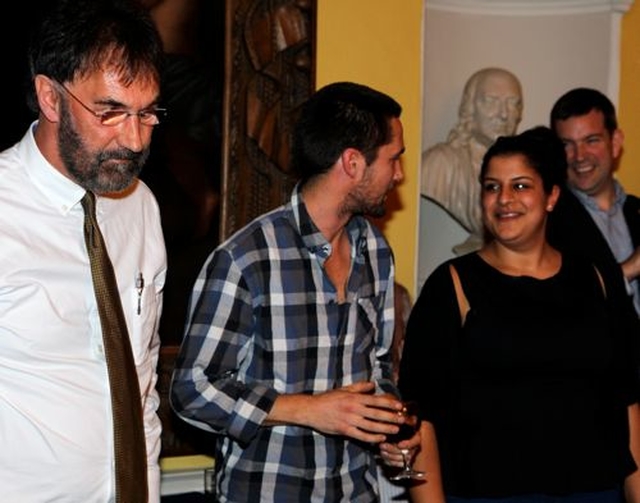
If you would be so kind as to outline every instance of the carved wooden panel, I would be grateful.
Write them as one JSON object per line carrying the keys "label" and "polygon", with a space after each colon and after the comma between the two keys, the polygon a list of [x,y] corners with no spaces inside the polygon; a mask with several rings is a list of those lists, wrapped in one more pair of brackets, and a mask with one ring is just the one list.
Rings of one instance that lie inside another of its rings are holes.
{"label": "carved wooden panel", "polygon": [[224,239],[258,215],[275,207],[287,200],[296,181],[288,169],[289,147],[292,129],[300,105],[309,97],[314,87],[315,35],[316,0],[227,0],[223,148],[222,205],[220,235]]}

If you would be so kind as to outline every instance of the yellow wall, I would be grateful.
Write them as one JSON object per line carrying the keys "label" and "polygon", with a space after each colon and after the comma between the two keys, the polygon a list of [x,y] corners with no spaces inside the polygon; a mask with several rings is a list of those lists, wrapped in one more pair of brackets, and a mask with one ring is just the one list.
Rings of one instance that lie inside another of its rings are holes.
{"label": "yellow wall", "polygon": [[640,5],[640,1],[636,0],[633,6],[623,17],[622,28],[620,94],[618,111],[620,126],[625,134],[624,152],[621,162],[618,176],[627,191],[640,196]]}
{"label": "yellow wall", "polygon": [[318,0],[316,85],[320,87],[332,82],[346,80],[368,85],[393,96],[403,107],[402,118],[406,151],[403,160],[406,180],[398,189],[401,208],[394,211],[381,226],[394,251],[396,258],[397,279],[413,294],[416,280],[419,187],[419,163],[421,147],[422,32],[423,0],[405,0],[399,1],[379,0]]}

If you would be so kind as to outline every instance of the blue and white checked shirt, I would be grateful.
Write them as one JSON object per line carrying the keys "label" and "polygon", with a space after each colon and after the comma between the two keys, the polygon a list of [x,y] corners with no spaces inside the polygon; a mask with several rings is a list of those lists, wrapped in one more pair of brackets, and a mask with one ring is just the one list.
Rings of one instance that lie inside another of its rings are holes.
{"label": "blue and white checked shirt", "polygon": [[337,292],[322,268],[332,248],[312,222],[296,186],[289,203],[258,218],[220,245],[208,258],[194,286],[187,331],[173,375],[171,396],[174,410],[191,424],[220,434],[216,457],[218,498],[222,502],[369,502],[378,500],[374,446],[296,426],[261,426],[278,394],[316,394],[364,380],[375,380],[380,391],[396,392],[391,380],[390,348],[394,321],[393,283],[394,271],[392,252],[381,233],[363,217],[353,217],[347,227],[351,243],[352,267],[348,281],[346,302],[338,305]]}

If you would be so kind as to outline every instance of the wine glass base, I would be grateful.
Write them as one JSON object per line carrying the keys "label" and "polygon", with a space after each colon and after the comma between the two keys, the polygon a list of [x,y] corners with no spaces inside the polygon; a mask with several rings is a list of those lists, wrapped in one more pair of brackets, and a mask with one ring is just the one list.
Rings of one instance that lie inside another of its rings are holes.
{"label": "wine glass base", "polygon": [[426,475],[424,472],[414,471],[403,471],[393,476],[389,476],[389,480],[393,481],[397,481],[410,479],[417,480],[421,480],[425,479]]}

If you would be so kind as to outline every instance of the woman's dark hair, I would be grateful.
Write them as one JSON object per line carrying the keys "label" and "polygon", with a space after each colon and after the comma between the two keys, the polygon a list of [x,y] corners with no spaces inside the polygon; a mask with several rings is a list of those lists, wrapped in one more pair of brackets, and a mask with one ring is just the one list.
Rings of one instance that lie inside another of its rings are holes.
{"label": "woman's dark hair", "polygon": [[554,185],[561,187],[565,185],[567,170],[567,164],[564,146],[555,134],[548,128],[544,126],[536,126],[517,135],[499,137],[492,146],[488,149],[483,158],[480,174],[480,182],[485,178],[489,163],[493,158],[516,155],[520,155],[524,157],[528,166],[536,171],[542,179],[544,191],[549,195]]}
{"label": "woman's dark hair", "polygon": [[349,82],[338,82],[323,87],[310,97],[301,108],[300,115],[294,130],[291,152],[291,168],[304,181],[327,172],[346,148],[354,148],[360,151],[369,165],[376,159],[379,147],[391,142],[391,119],[399,117],[401,113],[401,106],[390,96],[363,85]]}

